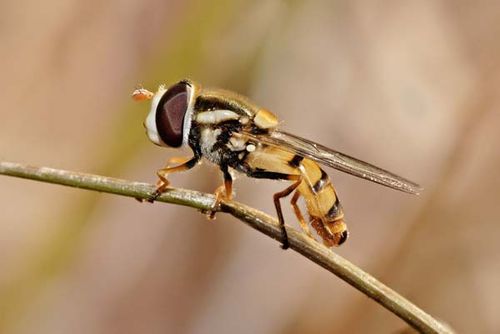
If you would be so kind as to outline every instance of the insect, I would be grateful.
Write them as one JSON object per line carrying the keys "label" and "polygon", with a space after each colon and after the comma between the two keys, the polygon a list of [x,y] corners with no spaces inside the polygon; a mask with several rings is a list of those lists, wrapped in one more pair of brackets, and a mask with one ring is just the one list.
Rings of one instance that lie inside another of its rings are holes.
{"label": "insect", "polygon": [[[222,172],[224,182],[215,192],[217,204],[223,199],[228,200],[232,198],[233,178],[238,172],[250,177],[290,181],[291,185],[273,196],[282,235],[282,248],[286,249],[289,245],[281,207],[280,199],[292,194],[291,205],[302,229],[308,236],[313,237],[308,225],[308,221],[327,247],[339,246],[347,240],[349,234],[344,218],[344,213],[331,180],[319,164],[325,165],[388,187],[408,193],[417,194],[421,189],[419,185],[380,168],[297,136],[278,129],[278,119],[273,113],[257,106],[246,98],[233,92],[216,89],[207,89],[190,80],[183,80],[169,87],[160,86],[155,94],[141,87],[135,90],[132,95],[135,100],[141,101],[151,99],[151,109],[144,123],[149,139],[156,145],[175,148],[184,146],[192,148],[193,156],[174,166],[168,165],[158,171],[159,182],[153,200],[166,190],[169,184],[168,175],[193,168],[203,158],[219,166]],[[299,198],[304,199],[309,218],[307,222],[298,205]]]}

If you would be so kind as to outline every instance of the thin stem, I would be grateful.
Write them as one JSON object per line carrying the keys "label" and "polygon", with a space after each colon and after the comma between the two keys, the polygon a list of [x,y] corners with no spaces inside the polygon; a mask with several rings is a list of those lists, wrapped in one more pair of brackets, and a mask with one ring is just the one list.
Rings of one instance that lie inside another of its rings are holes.
{"label": "thin stem", "polygon": [[[314,240],[292,228],[287,227],[290,248],[294,250],[337,276],[399,317],[420,333],[454,333],[449,327],[443,324],[379,281],[350,262]],[[128,181],[120,179],[43,167],[36,167],[10,162],[0,162],[0,174],[46,182],[147,200],[155,189],[153,185],[145,183]],[[232,201],[224,201],[217,210],[230,214],[257,230],[277,240],[281,239],[281,233],[277,220],[266,214],[240,203]],[[159,197],[156,201],[192,207],[203,211],[207,211],[213,208],[215,201],[214,195],[188,190],[171,188]]]}

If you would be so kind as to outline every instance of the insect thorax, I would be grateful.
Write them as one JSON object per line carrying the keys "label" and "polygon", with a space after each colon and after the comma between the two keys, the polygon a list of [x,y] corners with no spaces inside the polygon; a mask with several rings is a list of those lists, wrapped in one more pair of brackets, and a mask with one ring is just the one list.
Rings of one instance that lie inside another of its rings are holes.
{"label": "insect thorax", "polygon": [[252,112],[235,106],[226,101],[220,101],[216,99],[208,99],[204,98],[197,101],[192,118],[192,122],[189,139],[189,144],[194,151],[214,164],[232,167],[238,165],[238,161],[242,160],[247,151],[247,146],[250,145],[249,149],[252,150],[251,143],[239,136],[240,132],[245,128],[251,129],[251,125]]}

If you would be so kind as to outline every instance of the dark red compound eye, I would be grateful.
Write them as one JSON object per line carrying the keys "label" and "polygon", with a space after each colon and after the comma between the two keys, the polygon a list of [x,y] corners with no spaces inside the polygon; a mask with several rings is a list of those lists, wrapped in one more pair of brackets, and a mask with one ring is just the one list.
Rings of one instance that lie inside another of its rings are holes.
{"label": "dark red compound eye", "polygon": [[168,88],[168,89],[161,98],[158,104],[156,112],[156,125],[160,137],[164,143],[171,147],[179,147],[182,145],[183,137],[183,124],[188,105],[189,96],[187,83],[180,82]]}

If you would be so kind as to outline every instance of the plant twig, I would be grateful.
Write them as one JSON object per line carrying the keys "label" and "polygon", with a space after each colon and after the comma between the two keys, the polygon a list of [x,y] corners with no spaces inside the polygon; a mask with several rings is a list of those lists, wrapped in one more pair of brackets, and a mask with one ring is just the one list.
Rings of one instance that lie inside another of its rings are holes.
{"label": "plant twig", "polygon": [[[438,321],[403,297],[361,269],[304,234],[287,227],[290,248],[294,250],[337,276],[399,317],[420,333],[454,333],[449,327]],[[120,179],[43,167],[35,167],[17,163],[7,162],[0,162],[0,174],[97,191],[148,200],[155,189],[153,185],[145,183],[128,181]],[[268,215],[238,202],[230,201],[223,201],[218,211],[228,213],[270,237],[279,240],[281,235],[277,220]],[[188,190],[171,188],[159,197],[156,201],[192,207],[204,211],[211,210],[215,202],[214,195]]]}

